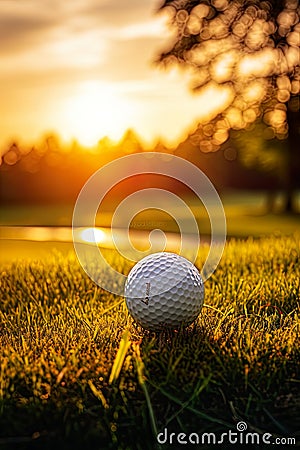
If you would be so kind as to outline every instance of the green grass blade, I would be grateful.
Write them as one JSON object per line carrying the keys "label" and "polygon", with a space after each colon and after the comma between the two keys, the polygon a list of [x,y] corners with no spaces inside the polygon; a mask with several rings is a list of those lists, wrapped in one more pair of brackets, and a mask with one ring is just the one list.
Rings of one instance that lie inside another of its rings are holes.
{"label": "green grass blade", "polygon": [[140,355],[140,350],[138,345],[134,345],[135,356],[135,360],[136,366],[139,385],[140,385],[142,389],[145,396],[147,406],[149,414],[151,426],[153,433],[155,437],[157,436],[158,432],[156,421],[149,393],[147,387],[146,382],[145,371],[145,367],[142,359]]}
{"label": "green grass blade", "polygon": [[131,344],[129,330],[126,330],[123,334],[122,339],[121,337],[120,345],[115,358],[110,375],[109,380],[109,384],[111,384],[117,380],[120,374],[123,363],[128,350]]}

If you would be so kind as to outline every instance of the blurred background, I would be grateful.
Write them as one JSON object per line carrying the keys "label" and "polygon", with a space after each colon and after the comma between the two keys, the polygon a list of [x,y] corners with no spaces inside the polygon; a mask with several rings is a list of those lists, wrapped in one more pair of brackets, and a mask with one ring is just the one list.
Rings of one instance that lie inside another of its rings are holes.
{"label": "blurred background", "polygon": [[[0,192],[1,258],[8,259],[26,252],[48,250],[47,244],[57,240],[70,249],[72,216],[75,201],[83,185],[95,171],[114,159],[133,153],[154,151],[179,156],[192,162],[208,176],[222,198],[228,223],[228,237],[259,236],[272,233],[290,234],[299,229],[300,195],[300,149],[299,89],[300,83],[299,60],[299,6],[297,1],[283,2],[254,2],[239,13],[226,1],[198,2],[199,6],[179,8],[176,2],[169,1],[145,5],[132,0],[122,6],[117,2],[73,2],[72,6],[45,0],[41,9],[31,0],[21,2],[6,2],[0,6],[0,52],[4,62],[1,67]],[[157,187],[168,189],[184,198],[194,212],[203,236],[210,233],[209,221],[203,206],[186,187],[165,177],[143,175],[120,183],[111,190],[100,207],[96,222],[97,227],[110,227],[113,212],[119,202],[138,188]],[[134,219],[131,226],[136,231],[160,228],[169,232],[179,231],[176,223],[166,212],[146,211]],[[224,26],[229,15],[236,25],[231,31]],[[157,68],[162,63],[167,67],[167,71]],[[190,87],[197,91],[197,95],[191,95]],[[277,57],[276,71],[273,62]]]}

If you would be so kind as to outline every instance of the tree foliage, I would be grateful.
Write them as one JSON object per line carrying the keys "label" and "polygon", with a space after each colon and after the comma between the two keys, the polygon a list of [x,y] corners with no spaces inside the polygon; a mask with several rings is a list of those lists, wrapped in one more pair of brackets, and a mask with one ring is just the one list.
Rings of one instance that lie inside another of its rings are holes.
{"label": "tree foliage", "polygon": [[300,25],[299,21],[300,9],[298,0],[273,1],[241,0],[165,0],[160,8],[168,12],[172,31],[176,34],[171,46],[160,55],[159,61],[168,64],[178,63],[190,69],[192,81],[192,88],[197,91],[210,87],[224,91],[227,96],[221,111],[214,117],[209,117],[206,123],[200,124],[197,130],[200,146],[203,151],[216,151],[228,138],[230,129],[239,130],[249,127],[261,117],[273,135],[280,139],[287,139],[289,124],[288,112],[299,113],[300,71]]}

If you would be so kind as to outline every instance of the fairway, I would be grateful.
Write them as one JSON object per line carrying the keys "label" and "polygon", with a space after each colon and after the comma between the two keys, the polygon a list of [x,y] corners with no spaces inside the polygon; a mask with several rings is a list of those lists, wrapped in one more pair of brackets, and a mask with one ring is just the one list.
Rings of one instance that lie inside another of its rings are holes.
{"label": "fairway", "polygon": [[[240,193],[235,190],[232,194],[228,192],[222,195],[222,202],[226,216],[227,228],[227,236],[244,238],[249,236],[260,237],[272,233],[276,234],[291,235],[300,225],[300,219],[299,214],[289,215],[266,212],[267,193],[262,191],[256,192],[244,191]],[[19,226],[34,227],[38,226],[59,227],[71,227],[74,204],[37,205],[31,204],[21,205],[0,205],[0,225],[5,239],[5,226]],[[178,232],[178,225],[173,218],[163,211],[156,211],[154,215],[152,210],[148,210],[136,215],[135,219],[131,225],[133,229],[139,231],[159,228],[166,232]],[[201,234],[209,235],[211,231],[210,224],[206,209],[199,199],[187,196],[182,199],[189,205],[197,221]],[[110,228],[114,209],[104,209],[96,218],[96,226]],[[176,212],[176,219],[184,220],[187,211],[183,209]],[[300,204],[299,192],[296,204]],[[91,226],[88,221],[84,226]]]}
{"label": "fairway", "polygon": [[[127,449],[159,449],[155,437],[162,432],[160,448],[182,448],[176,440],[171,442],[165,433],[186,434],[197,433],[200,438],[205,433],[214,433],[218,440],[223,432],[236,431],[238,422],[246,422],[249,431],[262,435],[269,432],[272,440],[294,438],[299,442],[299,306],[300,288],[299,235],[287,237],[277,235],[258,239],[234,240],[227,242],[223,257],[216,271],[205,284],[205,305],[196,323],[184,330],[157,334],[142,330],[129,317],[123,298],[112,295],[96,286],[82,270],[72,250],[64,254],[54,251],[45,258],[28,258],[18,262],[1,262],[1,331],[0,448]],[[110,263],[126,275],[132,265],[111,250],[103,250]],[[201,270],[207,249],[203,249],[195,263]],[[207,435],[200,448],[211,448]]]}

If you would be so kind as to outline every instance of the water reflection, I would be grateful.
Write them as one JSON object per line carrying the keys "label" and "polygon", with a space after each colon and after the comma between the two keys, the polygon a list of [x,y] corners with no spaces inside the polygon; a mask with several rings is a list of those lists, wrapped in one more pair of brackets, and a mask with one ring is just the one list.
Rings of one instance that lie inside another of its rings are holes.
{"label": "water reflection", "polygon": [[[99,247],[108,248],[115,248],[116,241],[119,249],[126,249],[128,245],[128,235],[133,247],[146,252],[152,245],[152,250],[161,250],[162,239],[164,242],[164,250],[177,252],[180,251],[181,241],[181,237],[179,233],[165,232],[157,232],[153,230],[119,229],[114,229],[101,227],[80,227],[73,230],[74,241],[93,245],[96,243]],[[0,239],[5,240],[15,240],[39,242],[73,242],[71,227],[43,227],[11,226],[0,227]],[[198,237],[192,234],[186,238],[191,247],[196,245]]]}

